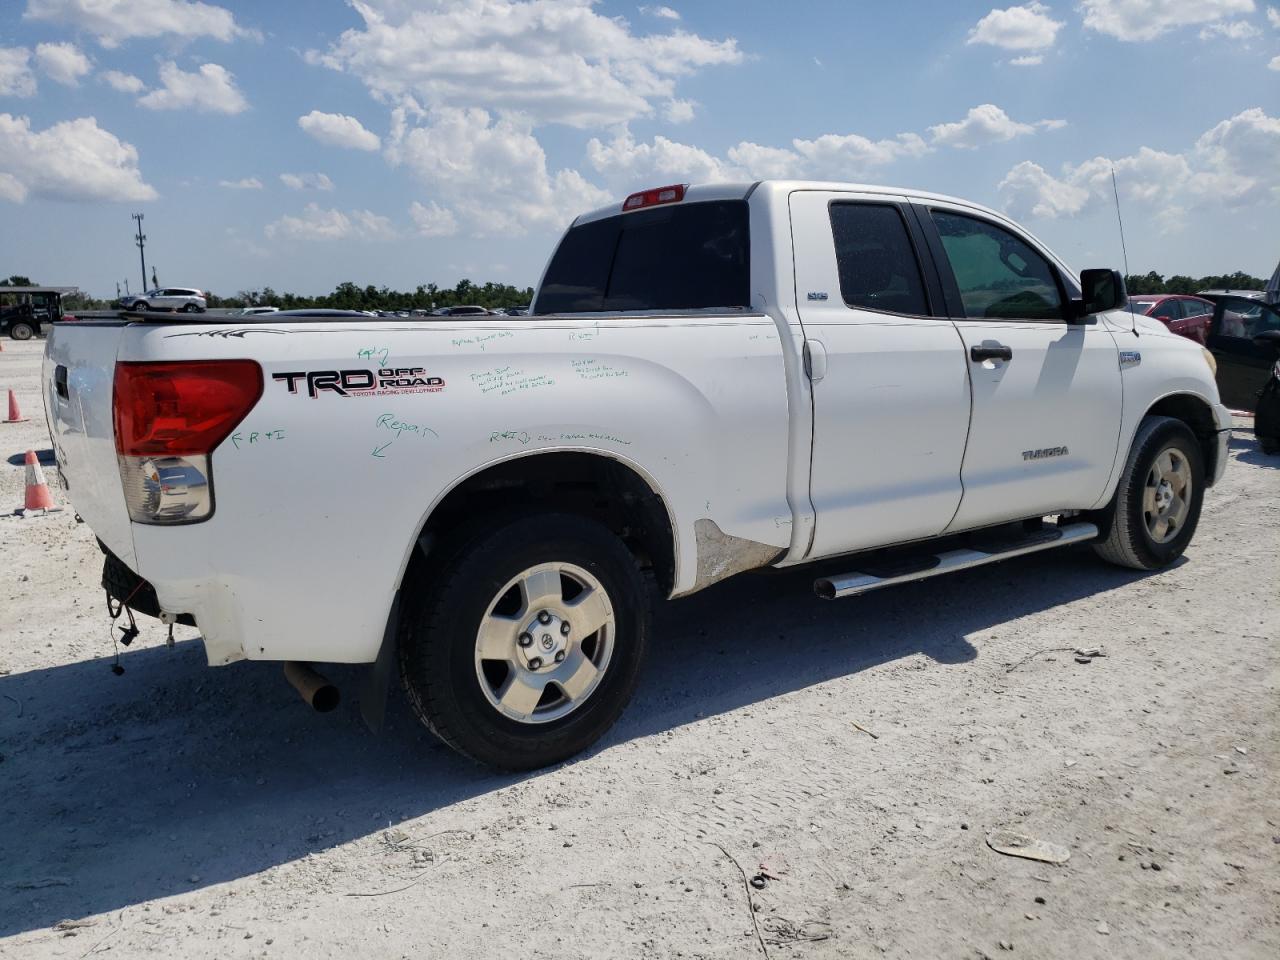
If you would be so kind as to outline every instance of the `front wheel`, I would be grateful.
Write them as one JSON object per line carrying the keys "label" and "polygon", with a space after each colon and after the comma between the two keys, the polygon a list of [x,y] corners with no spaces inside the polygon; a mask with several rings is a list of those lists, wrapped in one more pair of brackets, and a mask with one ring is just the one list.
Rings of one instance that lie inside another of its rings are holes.
{"label": "front wheel", "polygon": [[649,614],[645,584],[633,556],[614,534],[598,522],[567,513],[523,517],[485,529],[447,551],[437,573],[422,576],[423,591],[407,604],[398,643],[402,681],[417,716],[449,746],[483,763],[511,770],[533,769],[561,761],[589,747],[613,725],[634,692],[646,646]]}
{"label": "front wheel", "polygon": [[150,308],[149,304],[145,301],[138,301],[133,304],[132,311],[135,312],[147,312]]}
{"label": "front wheel", "polygon": [[13,340],[22,341],[30,340],[34,334],[34,330],[32,326],[25,322],[20,321],[12,324],[9,331],[10,336]]}
{"label": "front wheel", "polygon": [[1141,424],[1134,440],[1113,501],[1104,513],[1103,526],[1110,525],[1106,538],[1095,544],[1095,551],[1104,559],[1115,564],[1141,570],[1154,570],[1168,566],[1182,555],[1193,536],[1200,516],[1204,490],[1203,456],[1197,439],[1184,422],[1166,417],[1148,417]]}

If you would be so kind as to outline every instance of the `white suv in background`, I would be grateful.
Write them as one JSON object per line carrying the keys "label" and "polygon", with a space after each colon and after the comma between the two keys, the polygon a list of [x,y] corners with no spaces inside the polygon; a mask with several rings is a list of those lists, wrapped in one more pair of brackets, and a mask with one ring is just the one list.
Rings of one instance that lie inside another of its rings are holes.
{"label": "white suv in background", "polygon": [[140,295],[122,300],[121,304],[125,309],[133,311],[156,310],[178,310],[191,313],[204,311],[208,308],[204,292],[194,288],[157,288]]}

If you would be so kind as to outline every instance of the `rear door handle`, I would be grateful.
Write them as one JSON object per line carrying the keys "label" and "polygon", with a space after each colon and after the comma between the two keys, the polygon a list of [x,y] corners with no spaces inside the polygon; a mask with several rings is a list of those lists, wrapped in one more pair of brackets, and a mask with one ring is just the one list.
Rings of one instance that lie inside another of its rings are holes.
{"label": "rear door handle", "polygon": [[995,343],[991,344],[975,345],[970,347],[970,355],[973,362],[980,363],[987,360],[996,360],[1011,361],[1013,353],[1011,348],[1002,344]]}
{"label": "rear door handle", "polygon": [[66,366],[60,364],[55,367],[54,378],[55,390],[58,397],[64,400],[69,400],[68,383],[68,372]]}

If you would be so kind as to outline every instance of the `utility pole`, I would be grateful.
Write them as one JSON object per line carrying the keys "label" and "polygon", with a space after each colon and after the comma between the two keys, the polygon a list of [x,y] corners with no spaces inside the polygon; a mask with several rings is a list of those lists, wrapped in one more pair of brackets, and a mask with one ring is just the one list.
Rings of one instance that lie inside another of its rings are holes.
{"label": "utility pole", "polygon": [[151,275],[152,279],[152,289],[158,289],[159,287],[156,270],[156,266],[153,262]]}
{"label": "utility pole", "polygon": [[116,285],[116,299],[119,300],[120,298],[120,284],[117,280]]}
{"label": "utility pole", "polygon": [[145,255],[145,245],[146,237],[142,231],[142,221],[145,215],[141,213],[136,213],[130,216],[137,222],[137,232],[135,238],[135,242],[140,251],[140,255],[142,272],[142,288],[145,292],[147,281]]}
{"label": "utility pole", "polygon": [[129,284],[127,276],[124,280],[125,286],[125,291],[126,297],[132,296],[129,288]]}

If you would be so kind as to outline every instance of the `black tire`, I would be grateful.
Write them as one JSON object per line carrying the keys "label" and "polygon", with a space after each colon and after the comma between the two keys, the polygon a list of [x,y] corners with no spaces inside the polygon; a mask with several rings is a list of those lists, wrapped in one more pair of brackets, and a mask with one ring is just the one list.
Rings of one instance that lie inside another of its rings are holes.
{"label": "black tire", "polygon": [[[1103,513],[1100,525],[1107,535],[1093,546],[1099,556],[1111,563],[1139,570],[1155,570],[1168,566],[1181,556],[1194,535],[1201,511],[1204,489],[1203,455],[1196,437],[1184,422],[1172,418],[1153,416],[1142,421],[1133,442],[1113,500]],[[1191,488],[1184,519],[1168,534],[1169,538],[1162,542],[1153,535],[1143,503],[1147,485],[1157,459],[1169,451],[1184,461],[1189,471]]]}
{"label": "black tire", "polygon": [[10,325],[9,332],[10,337],[16,341],[23,341],[30,340],[34,335],[34,330],[32,326],[24,321],[18,321]]}
{"label": "black tire", "polygon": [[194,303],[188,303],[183,306],[182,311],[185,313],[196,313],[201,311],[198,305]]}
{"label": "black tire", "polygon": [[[645,582],[635,560],[620,539],[600,523],[581,516],[559,513],[519,516],[481,528],[441,549],[430,570],[420,570],[417,583],[406,583],[402,594],[406,599],[397,642],[402,683],[415,714],[447,745],[476,761],[507,770],[532,770],[564,760],[589,747],[615,723],[635,690],[647,643],[650,613]],[[543,723],[523,722],[502,714],[484,691],[476,659],[477,635],[482,621],[506,584],[524,572],[544,563],[569,563],[592,575],[604,590],[615,616],[608,660],[594,689],[569,714]]]}
{"label": "black tire", "polygon": [[144,312],[149,310],[150,308],[149,304],[145,301],[136,301],[131,309],[134,312]]}

